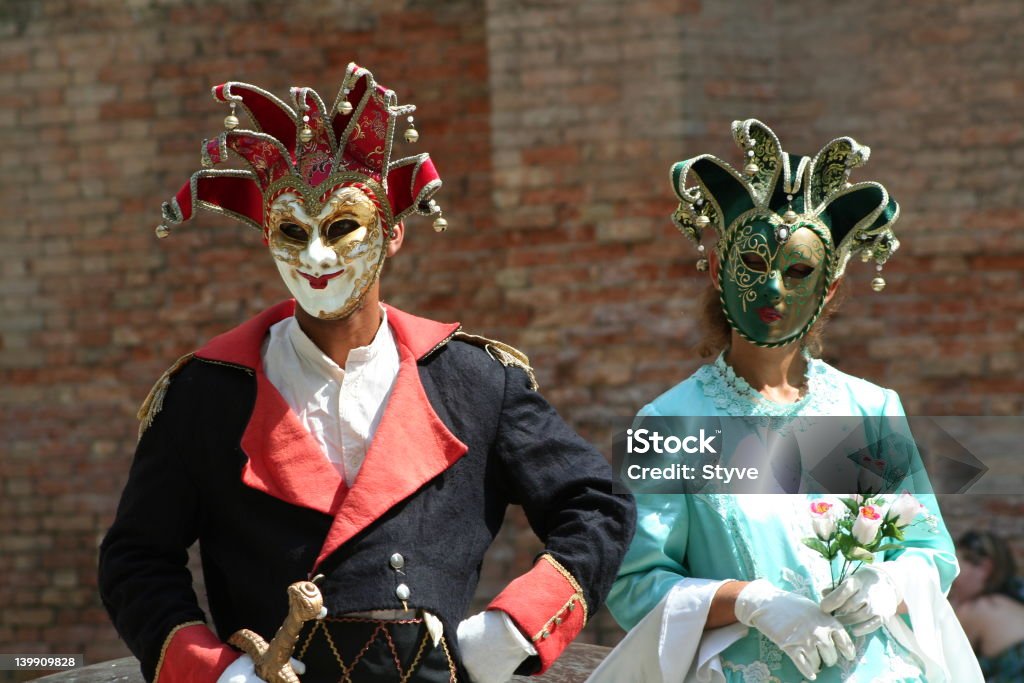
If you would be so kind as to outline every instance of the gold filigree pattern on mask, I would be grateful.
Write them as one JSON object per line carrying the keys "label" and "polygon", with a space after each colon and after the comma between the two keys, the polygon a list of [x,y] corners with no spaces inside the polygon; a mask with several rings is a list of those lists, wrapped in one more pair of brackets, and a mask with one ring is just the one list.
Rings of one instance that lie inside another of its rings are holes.
{"label": "gold filigree pattern on mask", "polygon": [[[386,197],[385,190],[378,184],[357,173],[349,172],[340,172],[332,175],[315,187],[311,187],[292,177],[283,178],[270,186],[264,195],[268,200],[268,211],[279,196],[290,191],[298,194],[301,198],[304,210],[309,216],[318,215],[322,210],[324,205],[330,198],[332,193],[337,187],[346,183],[359,183],[367,186],[378,199]],[[380,201],[373,204],[381,215],[381,219],[390,226],[395,222],[386,201]]]}
{"label": "gold filigree pattern on mask", "polygon": [[[736,255],[727,259],[726,270],[726,276],[736,284],[745,312],[748,304],[757,299],[757,287],[763,287],[768,279],[770,268],[775,258],[775,254],[768,245],[766,237],[762,234],[754,232],[753,222],[738,229],[735,238],[735,247]],[[757,271],[748,267],[742,257],[745,255],[751,255],[761,258],[767,266],[763,271]]]}

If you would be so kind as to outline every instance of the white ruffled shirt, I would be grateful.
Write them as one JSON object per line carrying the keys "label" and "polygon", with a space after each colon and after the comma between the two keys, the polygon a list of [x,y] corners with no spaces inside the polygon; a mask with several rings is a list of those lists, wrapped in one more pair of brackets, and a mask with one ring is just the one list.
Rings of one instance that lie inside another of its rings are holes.
{"label": "white ruffled shirt", "polygon": [[395,340],[388,324],[386,310],[382,309],[382,320],[375,336],[369,345],[351,349],[343,369],[317,347],[302,330],[293,316],[272,325],[261,352],[265,374],[301,422],[316,440],[325,455],[351,487],[366,456],[368,446],[376,431],[399,370],[400,360]]}

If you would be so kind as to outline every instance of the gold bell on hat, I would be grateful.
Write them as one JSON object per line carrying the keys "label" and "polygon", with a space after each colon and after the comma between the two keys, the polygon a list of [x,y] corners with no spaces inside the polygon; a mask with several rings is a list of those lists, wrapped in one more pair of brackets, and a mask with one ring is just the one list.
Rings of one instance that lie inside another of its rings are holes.
{"label": "gold bell on hat", "polygon": [[871,285],[872,289],[876,292],[880,292],[886,287],[886,282],[881,275],[883,269],[883,265],[879,262],[876,266],[876,270],[878,271],[878,275],[872,280]]}
{"label": "gold bell on hat", "polygon": [[698,244],[697,249],[701,256],[696,263],[696,269],[701,272],[705,272],[709,269],[709,264],[708,259],[704,255],[705,251],[705,246],[702,244]]}
{"label": "gold bell on hat", "polygon": [[156,227],[155,232],[156,236],[161,239],[167,238],[169,236],[170,232],[169,228],[165,225],[161,224]]}
{"label": "gold bell on hat", "polygon": [[797,220],[798,216],[790,207],[783,215],[782,218],[783,222],[787,224],[792,224]]}
{"label": "gold bell on hat", "polygon": [[703,228],[707,226],[710,222],[710,220],[707,216],[702,214],[702,215],[697,216],[694,222],[697,227]]}
{"label": "gold bell on hat", "polygon": [[448,222],[443,216],[439,216],[438,218],[434,220],[433,225],[434,230],[439,233],[446,231],[448,227]]}
{"label": "gold bell on hat", "polygon": [[353,106],[347,99],[350,92],[350,88],[346,87],[341,91],[345,99],[340,102],[337,107],[337,111],[342,115],[350,115],[353,111]]}
{"label": "gold bell on hat", "polygon": [[300,140],[304,143],[310,142],[313,138],[313,132],[309,124],[309,116],[304,116],[303,119],[304,124],[298,136]]}
{"label": "gold bell on hat", "polygon": [[233,103],[230,105],[231,109],[229,115],[224,118],[223,123],[227,130],[232,130],[236,128],[239,124],[239,120],[235,114],[235,104]]}
{"label": "gold bell on hat", "polygon": [[760,169],[758,165],[755,162],[751,162],[745,165],[744,170],[745,174],[752,176],[758,173]]}
{"label": "gold bell on hat", "polygon": [[407,120],[409,124],[409,128],[404,131],[404,138],[407,143],[413,143],[417,142],[419,138],[419,134],[414,125],[414,118],[410,115]]}

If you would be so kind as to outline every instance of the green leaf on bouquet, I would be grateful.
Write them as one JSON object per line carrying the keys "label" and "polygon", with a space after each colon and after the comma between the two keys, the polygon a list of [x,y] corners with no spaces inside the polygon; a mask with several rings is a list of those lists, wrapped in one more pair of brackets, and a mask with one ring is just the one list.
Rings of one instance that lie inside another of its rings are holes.
{"label": "green leaf on bouquet", "polygon": [[826,559],[830,559],[830,553],[828,548],[821,540],[811,537],[802,539],[802,542],[808,547],[814,550],[820,554]]}
{"label": "green leaf on bouquet", "polygon": [[863,548],[858,546],[855,546],[844,552],[846,559],[850,561],[858,561],[866,563],[870,563],[874,561],[874,557],[872,553]]}
{"label": "green leaf on bouquet", "polygon": [[850,498],[840,498],[839,500],[848,508],[851,513],[855,516],[859,514],[859,507],[858,503],[854,500]]}
{"label": "green leaf on bouquet", "polygon": [[851,548],[857,546],[856,539],[847,534],[843,534],[836,537],[836,545],[839,551],[843,551],[844,557]]}

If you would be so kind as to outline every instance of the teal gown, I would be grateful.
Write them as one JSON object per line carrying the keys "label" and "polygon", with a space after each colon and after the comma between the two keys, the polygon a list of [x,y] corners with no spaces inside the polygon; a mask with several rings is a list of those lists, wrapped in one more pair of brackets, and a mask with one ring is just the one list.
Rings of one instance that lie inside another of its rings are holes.
{"label": "teal gown", "polygon": [[[817,602],[839,572],[840,560],[833,567],[799,540],[813,535],[808,507],[815,495],[739,495],[705,492],[687,495],[637,494],[638,522],[636,534],[607,603],[621,627],[633,630],[590,679],[594,683],[710,681],[736,683],[778,683],[805,680],[785,654],[758,631],[738,624],[718,629],[703,629],[712,596],[725,579],[767,579],[778,588],[803,595]],[[821,670],[817,682],[874,683],[884,681],[982,681],[977,663],[944,595],[958,571],[954,549],[933,495],[923,494],[915,492],[927,510],[906,531],[905,547],[876,558],[913,567],[915,587],[904,594],[909,615],[866,636],[855,638],[857,658]],[[892,416],[905,425],[898,394],[838,371],[822,361],[808,358],[807,391],[797,404],[776,404],[764,398],[733,372],[720,356],[714,364],[707,365],[642,409],[639,416],[761,416],[779,418],[806,416]]]}

